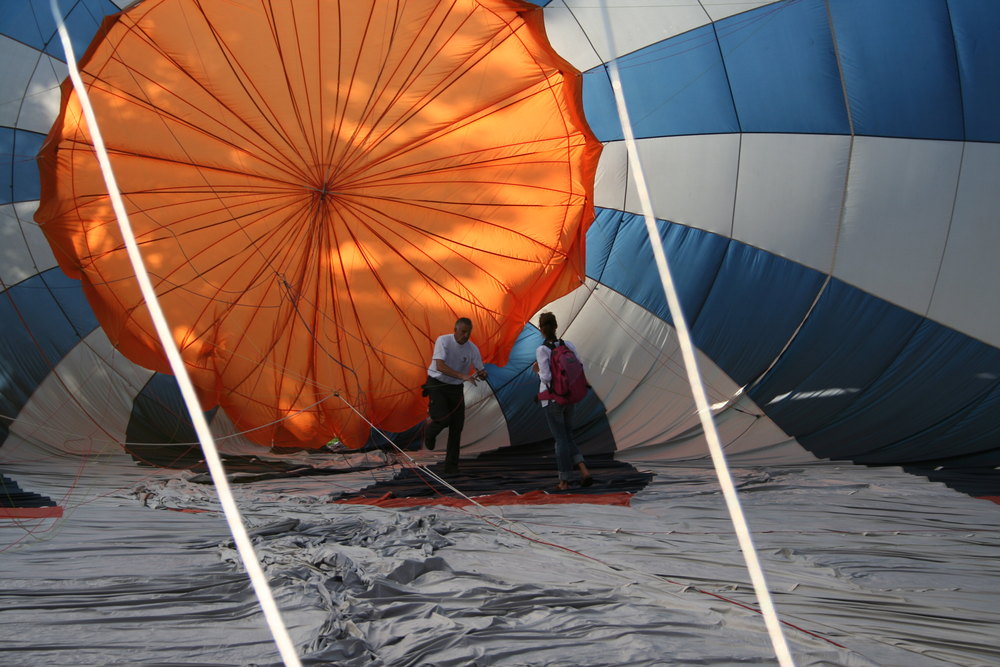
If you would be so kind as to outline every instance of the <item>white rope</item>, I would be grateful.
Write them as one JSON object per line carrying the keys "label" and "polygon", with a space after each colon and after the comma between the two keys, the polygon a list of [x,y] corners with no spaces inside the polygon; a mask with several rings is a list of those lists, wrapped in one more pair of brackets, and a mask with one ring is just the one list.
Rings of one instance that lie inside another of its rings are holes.
{"label": "white rope", "polygon": [[606,0],[601,0],[603,23],[610,53],[608,69],[627,149],[630,167],[633,174],[654,256],[676,330],[689,381],[714,465],[732,521],[779,664],[783,667],[794,667],[793,661],[767,587],[764,575],[752,539],[726,460],[697,363],[691,338],[676,291],[658,230],[633,131],[624,98],[623,89],[618,68],[615,44]]}
{"label": "white rope", "polygon": [[196,430],[231,533],[265,616],[266,621],[285,664],[290,667],[300,667],[301,663],[276,605],[266,577],[252,545],[233,497],[213,437],[206,421],[192,383],[164,316],[137,245],[88,94],[81,78],[71,43],[56,0],[49,0],[65,53],[70,76],[92,136],[93,144],[135,274],[160,340],[176,379]]}

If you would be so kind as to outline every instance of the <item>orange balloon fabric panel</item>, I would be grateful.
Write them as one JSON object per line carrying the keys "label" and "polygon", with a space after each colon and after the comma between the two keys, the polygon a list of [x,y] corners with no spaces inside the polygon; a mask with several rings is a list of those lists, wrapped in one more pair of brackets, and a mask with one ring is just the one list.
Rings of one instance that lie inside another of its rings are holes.
{"label": "orange balloon fabric panel", "polygon": [[[245,435],[264,445],[319,447],[335,436],[352,446],[365,444],[371,423],[390,431],[404,430],[420,420],[426,408],[419,392],[436,335],[450,331],[457,317],[469,316],[485,360],[502,364],[523,325],[540,306],[576,287],[584,275],[584,234],[593,217],[592,182],[601,147],[582,120],[579,74],[555,55],[545,38],[538,7],[511,1],[308,2],[149,0],[109,20],[80,63],[136,236],[174,336],[206,404],[219,403]],[[170,372],[133,275],[76,95],[66,82],[62,111],[39,158],[43,196],[36,216],[66,273],[80,279],[105,331],[125,356],[153,370]]]}

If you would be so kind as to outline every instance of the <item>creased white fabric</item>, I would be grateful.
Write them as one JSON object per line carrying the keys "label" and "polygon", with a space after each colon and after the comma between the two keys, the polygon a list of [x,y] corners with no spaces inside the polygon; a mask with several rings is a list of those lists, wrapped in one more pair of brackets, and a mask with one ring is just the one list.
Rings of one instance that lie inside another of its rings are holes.
{"label": "creased white fabric", "polygon": [[[488,525],[469,512],[435,507],[400,510],[329,504],[330,494],[392,474],[391,470],[235,485],[238,502],[256,533],[256,545],[303,660],[308,664],[369,665],[676,665],[774,664],[760,616],[738,605],[756,605],[710,464],[636,464],[657,475],[628,507],[573,505],[508,507],[501,510],[536,538],[577,552],[558,551]],[[896,470],[821,463],[792,467],[746,467],[733,462],[733,471],[780,616],[797,665],[996,665],[1000,660],[994,637],[1000,620],[1000,538],[995,524],[1000,508]],[[200,664],[239,665],[272,664],[278,660],[208,485],[192,483],[189,474],[144,471],[94,460],[82,467],[88,483],[62,497],[68,508],[65,518],[32,524],[0,521],[0,541],[5,547],[0,575],[0,663],[13,665]],[[30,491],[35,473],[24,465],[4,469]]]}

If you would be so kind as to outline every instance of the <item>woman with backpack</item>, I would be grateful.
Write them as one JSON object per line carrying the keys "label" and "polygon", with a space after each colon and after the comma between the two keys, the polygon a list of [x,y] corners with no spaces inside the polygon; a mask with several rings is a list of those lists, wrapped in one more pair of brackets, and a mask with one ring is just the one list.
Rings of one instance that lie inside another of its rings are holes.
{"label": "woman with backpack", "polygon": [[575,404],[586,394],[587,386],[582,364],[576,354],[576,347],[570,342],[559,339],[556,334],[558,325],[555,315],[550,312],[542,312],[539,318],[539,327],[545,342],[536,349],[536,359],[533,369],[539,375],[540,385],[538,398],[545,413],[547,423],[555,441],[555,454],[559,476],[558,491],[569,490],[573,466],[578,467],[581,477],[580,485],[587,488],[593,481],[582,454],[572,437],[572,418]]}

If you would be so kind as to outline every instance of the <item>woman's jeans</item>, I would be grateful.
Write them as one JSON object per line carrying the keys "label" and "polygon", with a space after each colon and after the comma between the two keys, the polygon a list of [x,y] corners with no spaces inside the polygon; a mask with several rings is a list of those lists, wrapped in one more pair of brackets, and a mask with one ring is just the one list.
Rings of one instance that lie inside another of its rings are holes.
{"label": "woman's jeans", "polygon": [[548,425],[555,442],[555,454],[560,480],[569,481],[571,477],[574,466],[585,461],[583,456],[572,438],[572,419],[574,404],[563,405],[551,400],[548,405],[543,407]]}

